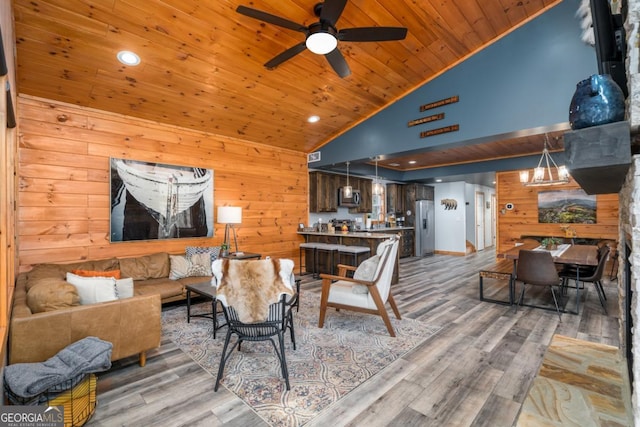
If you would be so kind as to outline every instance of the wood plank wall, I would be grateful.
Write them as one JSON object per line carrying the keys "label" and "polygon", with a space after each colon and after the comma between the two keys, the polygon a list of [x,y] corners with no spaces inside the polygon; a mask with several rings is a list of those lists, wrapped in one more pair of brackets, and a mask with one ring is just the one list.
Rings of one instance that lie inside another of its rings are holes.
{"label": "wood plank wall", "polygon": [[16,102],[15,58],[14,53],[15,40],[13,24],[12,2],[0,2],[0,29],[4,56],[7,73],[0,77],[0,87],[4,88],[8,86],[11,90],[11,108],[7,103],[7,98],[4,93],[0,97],[0,223],[0,365],[4,367],[6,360],[6,346],[8,334],[8,327],[14,288],[17,265],[16,206],[17,191],[15,173],[17,166],[17,128],[7,128],[8,113],[12,107],[15,112]]}
{"label": "wood plank wall", "polygon": [[[538,223],[538,192],[543,191],[580,188],[578,184],[572,180],[568,184],[549,187],[525,187],[519,181],[518,171],[509,171],[507,172],[497,172],[496,177],[497,203],[497,224],[498,228],[497,245],[497,254],[502,253],[513,246],[523,236],[564,236],[564,232],[561,228],[562,224]],[[597,224],[567,224],[576,230],[577,237],[618,240],[618,207],[619,203],[617,194],[596,195],[597,207]],[[512,211],[501,212],[507,203],[511,203],[515,206]]]}
{"label": "wood plank wall", "polygon": [[214,210],[220,205],[242,206],[242,223],[237,229],[239,250],[298,260],[298,246],[302,239],[297,234],[297,225],[308,221],[308,173],[306,154],[193,131],[166,125],[22,95],[19,99],[19,183],[18,218],[20,271],[27,270],[33,263],[58,262],[133,256],[157,252],[183,253],[186,246],[220,246],[224,235],[224,225],[215,224],[215,237],[110,243],[110,205],[109,160],[113,157],[170,164],[202,167],[214,170]]}

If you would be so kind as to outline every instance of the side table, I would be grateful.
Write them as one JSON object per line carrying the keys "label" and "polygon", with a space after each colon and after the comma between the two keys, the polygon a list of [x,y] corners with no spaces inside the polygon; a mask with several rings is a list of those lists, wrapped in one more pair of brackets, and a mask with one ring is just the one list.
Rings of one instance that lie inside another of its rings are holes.
{"label": "side table", "polygon": [[231,253],[225,256],[221,256],[221,258],[230,259],[242,260],[253,259],[261,259],[261,254],[255,253],[242,252],[239,252],[235,253]]}
{"label": "side table", "polygon": [[[216,288],[212,285],[210,281],[189,285],[186,286],[187,307],[187,322],[190,323],[191,317],[198,317],[211,318],[213,323],[213,338],[216,339],[216,330],[226,325],[226,323],[219,325],[217,318],[217,307]],[[212,309],[210,313],[191,314],[191,294],[192,292],[207,299],[211,299],[211,305]]]}

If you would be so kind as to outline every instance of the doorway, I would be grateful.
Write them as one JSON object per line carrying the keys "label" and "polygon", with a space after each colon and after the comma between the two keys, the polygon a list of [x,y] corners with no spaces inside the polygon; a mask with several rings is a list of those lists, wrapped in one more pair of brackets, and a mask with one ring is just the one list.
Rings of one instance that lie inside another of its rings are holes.
{"label": "doorway", "polygon": [[496,244],[496,228],[497,218],[496,197],[495,193],[492,193],[491,196],[491,207],[490,205],[491,211],[491,241],[490,246],[495,246]]}
{"label": "doorway", "polygon": [[483,192],[475,192],[475,204],[476,238],[476,249],[479,251],[485,249],[485,196]]}

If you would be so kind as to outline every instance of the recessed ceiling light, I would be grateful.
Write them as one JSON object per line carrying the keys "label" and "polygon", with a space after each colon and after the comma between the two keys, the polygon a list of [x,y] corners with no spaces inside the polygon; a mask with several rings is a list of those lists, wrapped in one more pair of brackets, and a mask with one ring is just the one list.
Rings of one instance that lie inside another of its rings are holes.
{"label": "recessed ceiling light", "polygon": [[411,160],[407,163],[412,164],[418,163],[414,160]]}
{"label": "recessed ceiling light", "polygon": [[320,117],[316,115],[312,115],[306,120],[310,123],[315,123],[319,121],[320,119]]}
{"label": "recessed ceiling light", "polygon": [[442,183],[442,179],[436,179],[436,182],[440,183],[441,181]]}
{"label": "recessed ceiling light", "polygon": [[400,166],[400,164],[398,163],[390,163],[389,166],[396,167]]}
{"label": "recessed ceiling light", "polygon": [[128,51],[121,51],[117,53],[117,57],[120,62],[126,65],[131,66],[135,66],[139,64],[140,62],[140,57],[136,54],[134,52]]}

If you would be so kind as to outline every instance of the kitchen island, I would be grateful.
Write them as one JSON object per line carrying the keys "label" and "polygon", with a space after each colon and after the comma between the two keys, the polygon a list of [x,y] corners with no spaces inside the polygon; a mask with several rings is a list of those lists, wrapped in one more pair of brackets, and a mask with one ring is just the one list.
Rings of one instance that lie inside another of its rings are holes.
{"label": "kitchen island", "polygon": [[[392,228],[381,228],[368,231],[356,231],[344,232],[340,231],[330,232],[304,231],[297,232],[305,238],[305,242],[324,243],[337,244],[351,246],[364,246],[370,248],[370,256],[375,255],[378,244],[383,240],[399,235],[402,237],[402,230],[414,230],[410,227],[396,227]],[[318,264],[325,267],[331,264],[326,258],[328,255],[321,254],[318,260]],[[304,265],[307,271],[313,271],[313,260],[309,257],[305,257]],[[397,283],[398,279],[398,262],[400,250],[396,259],[392,283]],[[402,239],[399,244],[402,246]]]}

